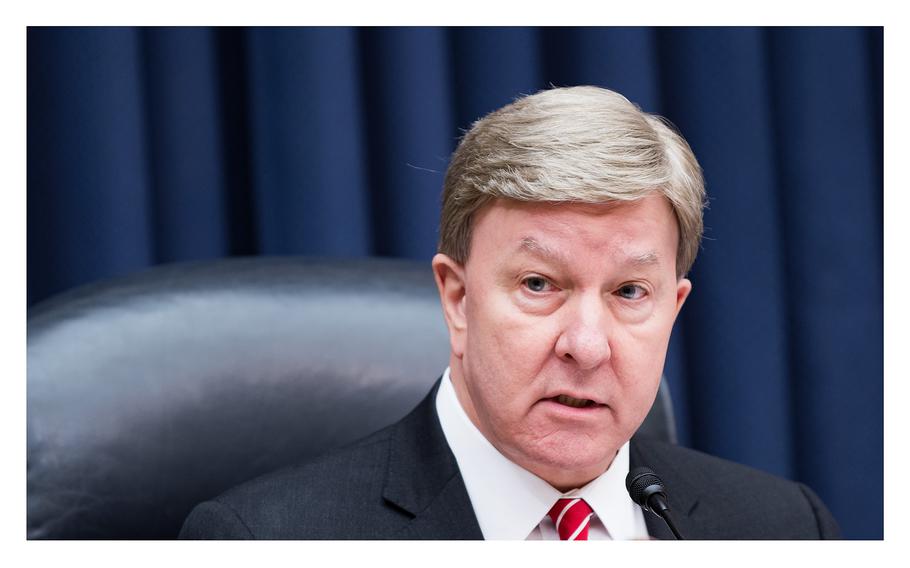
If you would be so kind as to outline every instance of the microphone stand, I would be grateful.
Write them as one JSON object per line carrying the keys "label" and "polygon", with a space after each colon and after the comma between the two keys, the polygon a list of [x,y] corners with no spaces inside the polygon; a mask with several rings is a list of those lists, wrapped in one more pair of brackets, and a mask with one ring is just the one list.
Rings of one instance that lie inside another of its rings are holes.
{"label": "microphone stand", "polygon": [[685,540],[678,529],[665,499],[659,494],[655,494],[650,499],[652,511],[663,519],[677,540]]}

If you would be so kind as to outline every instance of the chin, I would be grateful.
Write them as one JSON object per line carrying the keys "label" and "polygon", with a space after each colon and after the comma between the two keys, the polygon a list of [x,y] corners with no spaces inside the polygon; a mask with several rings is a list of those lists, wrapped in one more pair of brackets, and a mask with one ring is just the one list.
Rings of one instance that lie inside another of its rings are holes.
{"label": "chin", "polygon": [[[526,453],[528,464],[524,467],[555,486],[575,483],[583,485],[608,469],[622,443],[612,441],[606,438],[590,438],[574,435],[562,437],[552,436],[540,446]],[[553,480],[560,480],[556,484]],[[573,480],[568,482],[562,480]]]}

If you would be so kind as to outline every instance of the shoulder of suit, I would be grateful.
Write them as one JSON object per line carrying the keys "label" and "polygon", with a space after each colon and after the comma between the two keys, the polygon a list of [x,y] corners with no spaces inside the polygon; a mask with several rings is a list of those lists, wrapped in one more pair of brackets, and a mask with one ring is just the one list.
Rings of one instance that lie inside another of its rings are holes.
{"label": "shoulder of suit", "polygon": [[213,500],[224,510],[228,511],[247,527],[253,538],[272,539],[377,539],[394,538],[414,516],[386,498],[385,494],[393,460],[392,446],[400,448],[402,444],[417,451],[423,436],[432,431],[435,410],[434,399],[437,386],[426,397],[406,416],[397,422],[354,443],[303,462],[262,476],[231,489]]}
{"label": "shoulder of suit", "polygon": [[669,476],[674,477],[684,475],[704,488],[715,487],[719,490],[734,489],[730,482],[745,483],[749,485],[790,490],[797,490],[797,483],[758,469],[721,458],[696,450],[656,440],[646,438],[636,439],[632,442],[642,449],[650,459],[649,466],[661,477]]}
{"label": "shoulder of suit", "polygon": [[[349,445],[314,458],[264,475],[232,488],[214,500],[235,512],[258,538],[321,538],[319,531],[326,526],[326,519],[338,519],[348,511],[359,511],[363,514],[365,508],[385,509],[381,496],[388,466],[389,444],[392,427],[388,427]],[[307,531],[305,535],[286,533],[285,526]],[[328,533],[324,538],[339,538]]]}
{"label": "shoulder of suit", "polygon": [[640,461],[634,465],[647,465],[664,481],[672,505],[674,500],[685,508],[681,513],[699,519],[703,538],[829,538],[838,536],[839,530],[832,516],[820,499],[807,487],[799,483],[747,466],[690,449],[650,439],[635,439],[633,452]]}

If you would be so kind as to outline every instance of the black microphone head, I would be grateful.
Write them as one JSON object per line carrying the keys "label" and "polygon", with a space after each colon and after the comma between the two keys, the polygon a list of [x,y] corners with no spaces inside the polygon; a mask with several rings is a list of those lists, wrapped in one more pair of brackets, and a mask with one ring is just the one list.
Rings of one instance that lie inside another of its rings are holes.
{"label": "black microphone head", "polygon": [[653,512],[650,502],[651,497],[657,494],[665,495],[664,485],[660,479],[650,468],[644,467],[638,467],[631,470],[626,478],[626,487],[633,501],[647,511]]}

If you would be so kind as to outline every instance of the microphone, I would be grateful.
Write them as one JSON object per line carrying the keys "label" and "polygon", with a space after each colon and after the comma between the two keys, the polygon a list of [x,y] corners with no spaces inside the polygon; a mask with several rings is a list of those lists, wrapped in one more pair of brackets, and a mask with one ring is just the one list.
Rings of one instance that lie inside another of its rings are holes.
{"label": "microphone", "polygon": [[676,526],[671,514],[667,495],[662,480],[648,467],[637,467],[630,471],[626,478],[626,487],[632,500],[646,511],[661,517],[665,522],[678,541],[683,539]]}

